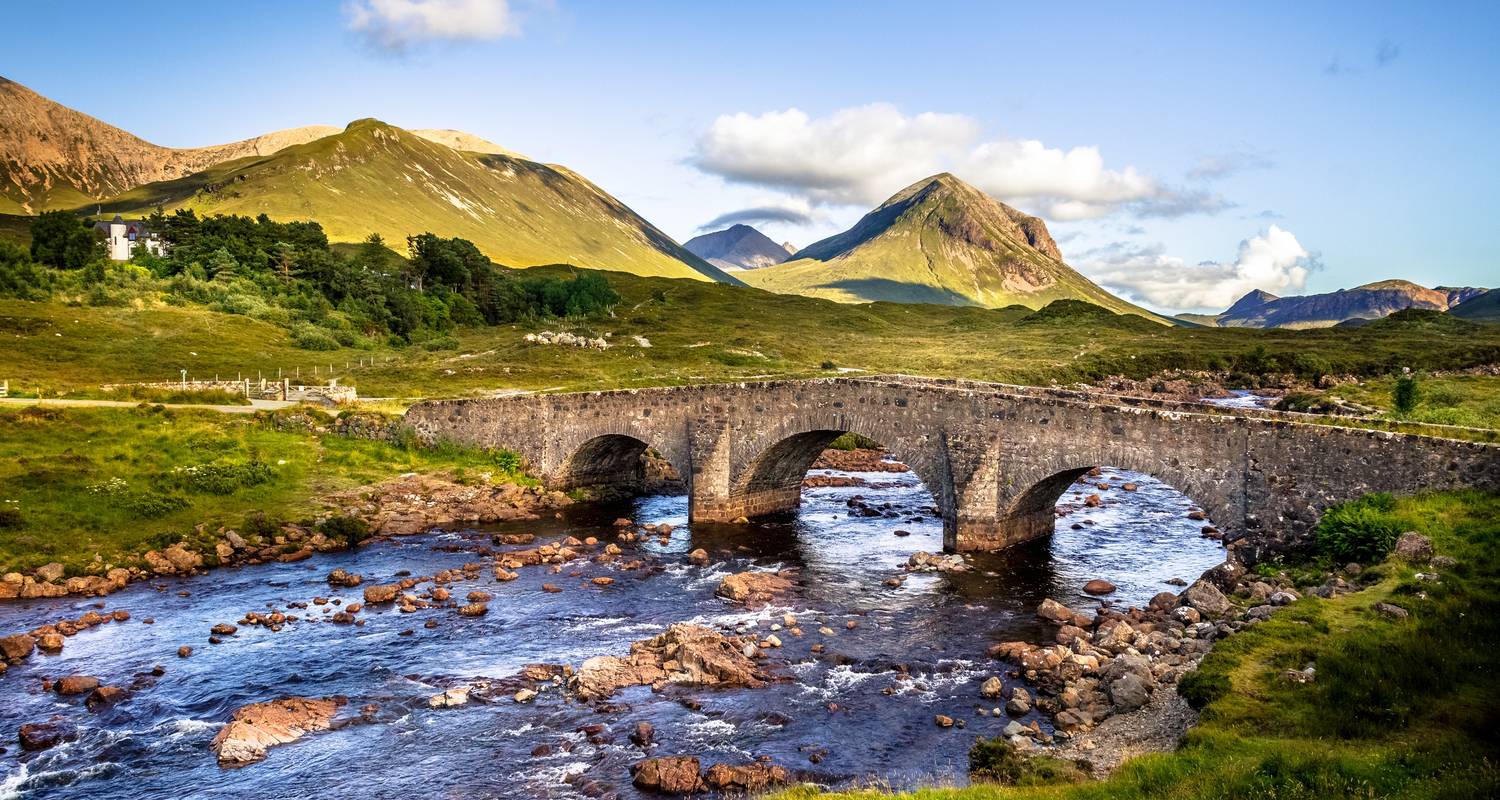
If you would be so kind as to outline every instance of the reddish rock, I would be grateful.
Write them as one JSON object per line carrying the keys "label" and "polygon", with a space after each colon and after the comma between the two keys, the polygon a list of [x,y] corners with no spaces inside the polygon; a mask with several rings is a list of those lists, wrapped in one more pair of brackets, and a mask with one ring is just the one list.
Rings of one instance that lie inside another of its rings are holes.
{"label": "reddish rock", "polygon": [[786,785],[792,781],[792,774],[785,768],[776,764],[756,763],[735,766],[719,763],[710,767],[704,775],[704,781],[710,789],[720,792],[740,794],[760,794],[771,788]]}
{"label": "reddish rock", "polygon": [[85,705],[92,712],[115,704],[124,699],[127,693],[124,689],[110,686],[99,686],[85,698]]}
{"label": "reddish rock", "polygon": [[60,721],[47,721],[49,722],[23,724],[19,729],[18,736],[22,749],[29,751],[45,750],[74,735],[73,729],[65,723]]}
{"label": "reddish rock", "polygon": [[100,686],[100,682],[97,677],[76,675],[62,677],[55,682],[54,689],[58,694],[66,696],[84,694],[91,692]]}
{"label": "reddish rock", "polygon": [[1093,595],[1105,595],[1115,592],[1117,588],[1114,584],[1106,580],[1100,579],[1094,579],[1086,583],[1083,587],[1083,592]]}
{"label": "reddish rock", "polygon": [[717,595],[736,602],[749,603],[765,603],[792,589],[795,584],[780,574],[767,572],[747,572],[727,576],[721,582],[716,591]]}
{"label": "reddish rock", "polygon": [[345,701],[342,697],[320,699],[291,697],[242,707],[234,712],[232,720],[215,737],[211,745],[221,766],[235,766],[258,761],[266,757],[267,748],[295,741],[308,733],[329,729],[334,714]]}
{"label": "reddish rock", "polygon": [[700,763],[696,757],[686,756],[672,756],[646,759],[632,766],[633,784],[643,791],[665,794],[691,794],[703,791],[704,785],[699,773]]}
{"label": "reddish rock", "polygon": [[0,653],[6,660],[17,661],[27,657],[35,650],[37,642],[35,638],[27,634],[16,634],[0,638]]}

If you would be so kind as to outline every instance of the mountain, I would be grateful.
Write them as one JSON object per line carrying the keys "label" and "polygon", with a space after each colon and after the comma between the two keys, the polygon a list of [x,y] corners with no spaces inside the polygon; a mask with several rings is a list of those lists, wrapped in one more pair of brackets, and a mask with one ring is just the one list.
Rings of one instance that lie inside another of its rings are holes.
{"label": "mountain", "polygon": [[102,203],[104,213],[140,214],[155,208],[189,208],[203,214],[267,215],[274,219],[313,219],[320,223],[333,241],[360,241],[374,231],[399,250],[408,235],[425,231],[468,239],[498,263],[519,267],[558,263],[665,277],[683,277],[740,283],[719,269],[696,257],[609,194],[569,169],[502,154],[459,151],[376,119],[356,120],[339,133],[262,156],[233,160],[182,178],[143,185]]}
{"label": "mountain", "polygon": [[1386,280],[1328,293],[1288,297],[1278,297],[1259,290],[1248,293],[1223,313],[1216,315],[1194,315],[1192,319],[1201,323],[1229,327],[1284,328],[1307,328],[1328,327],[1353,321],[1378,319],[1407,308],[1446,311],[1484,293],[1483,289],[1464,287],[1439,287],[1430,289],[1405,280]]}
{"label": "mountain", "polygon": [[1457,317],[1474,321],[1491,322],[1500,322],[1500,289],[1492,289],[1464,300],[1449,309],[1449,313]]}
{"label": "mountain", "polygon": [[745,224],[736,224],[727,229],[697,236],[684,243],[684,248],[718,267],[729,270],[751,270],[772,266],[786,261],[793,251],[788,245],[779,245],[756,229]]}
{"label": "mountain", "polygon": [[469,239],[494,260],[511,266],[564,263],[658,276],[740,282],[693,255],[602,189],[564,167],[536,163],[472,134],[451,130],[406,131],[370,119],[341,129],[325,125],[298,128],[213,147],[178,149],[161,147],[43,97],[13,81],[0,79],[0,213],[32,214],[55,207],[144,215],[159,205],[167,209],[190,208],[203,213],[266,214],[277,219],[315,219],[335,241],[358,241],[376,231],[399,250],[407,235],[425,231]]}
{"label": "mountain", "polygon": [[809,245],[783,264],[740,274],[751,285],[777,292],[809,295],[847,302],[891,301],[1001,307],[1018,304],[1038,309],[1057,299],[1084,300],[1119,313],[1135,313],[1161,319],[1112,295],[1069,267],[1040,219],[1019,212],[945,172],[910,185],[865,216],[848,231]]}
{"label": "mountain", "polygon": [[13,81],[0,77],[0,213],[31,214],[54,208],[80,207],[148,182],[184,176],[230,159],[269,154],[286,147],[311,141],[338,131],[330,126],[311,126],[280,131],[233,143],[208,147],[179,149],[159,146],[50,100]]}

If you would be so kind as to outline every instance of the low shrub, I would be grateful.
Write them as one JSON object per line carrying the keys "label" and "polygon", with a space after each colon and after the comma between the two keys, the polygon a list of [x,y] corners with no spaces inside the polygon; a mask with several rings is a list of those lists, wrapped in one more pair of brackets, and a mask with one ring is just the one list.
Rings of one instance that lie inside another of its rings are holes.
{"label": "low shrub", "polygon": [[1045,756],[1025,756],[1003,737],[991,739],[978,738],[969,751],[969,774],[972,781],[1006,785],[1037,786],[1077,782],[1090,776],[1086,765]]}
{"label": "low shrub", "polygon": [[331,539],[343,542],[348,546],[354,546],[368,538],[371,532],[368,523],[362,519],[356,517],[341,515],[337,515],[327,518],[318,524],[318,530]]}
{"label": "low shrub", "polygon": [[178,495],[167,493],[154,493],[140,492],[130,496],[123,503],[124,507],[134,516],[144,519],[154,519],[162,517],[189,506],[189,501]]}
{"label": "low shrub", "polygon": [[313,325],[305,323],[301,323],[293,327],[292,340],[294,345],[303,349],[317,351],[331,351],[340,349],[340,345],[336,338],[328,331]]}
{"label": "low shrub", "polygon": [[1315,541],[1319,551],[1340,563],[1351,561],[1369,563],[1381,561],[1393,546],[1401,531],[1401,526],[1390,516],[1395,508],[1395,498],[1387,493],[1373,493],[1358,500],[1329,508],[1324,514],[1315,531]]}
{"label": "low shrub", "polygon": [[175,481],[184,491],[204,494],[229,495],[241,489],[268,483],[274,477],[271,468],[259,459],[241,463],[203,464],[175,469],[172,474]]}
{"label": "low shrub", "polygon": [[1209,704],[1227,695],[1232,690],[1228,674],[1215,670],[1207,669],[1201,667],[1185,674],[1180,680],[1177,688],[1178,692],[1194,709],[1201,710]]}
{"label": "low shrub", "polygon": [[0,530],[17,530],[25,527],[25,520],[20,510],[16,508],[5,507],[7,508],[0,508]]}

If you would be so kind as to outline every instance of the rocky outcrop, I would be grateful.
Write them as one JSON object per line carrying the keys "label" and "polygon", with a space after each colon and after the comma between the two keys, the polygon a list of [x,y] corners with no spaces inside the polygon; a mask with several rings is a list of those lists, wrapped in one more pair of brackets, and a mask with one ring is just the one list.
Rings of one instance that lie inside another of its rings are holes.
{"label": "rocky outcrop", "polygon": [[657,688],[673,685],[730,688],[759,688],[768,680],[745,651],[755,652],[753,640],[726,636],[712,629],[679,622],[655,637],[633,643],[628,656],[596,656],[585,661],[571,680],[570,687],[581,700],[593,701],[608,697],[620,689],[636,685],[650,685]]}
{"label": "rocky outcrop", "polygon": [[644,791],[661,794],[683,795],[709,791],[731,794],[760,794],[776,787],[790,784],[794,779],[792,772],[784,767],[773,763],[763,762],[736,765],[717,763],[700,773],[700,760],[692,756],[663,756],[642,760],[631,767],[634,787]]}
{"label": "rocky outcrop", "polygon": [[407,535],[455,525],[537,519],[542,512],[550,512],[570,504],[572,500],[560,492],[548,492],[539,488],[508,484],[464,485],[440,475],[404,475],[377,484],[328,496],[323,502],[338,513],[357,517],[368,522],[372,531],[385,535]]}
{"label": "rocky outcrop", "polygon": [[631,766],[633,785],[641,790],[654,793],[680,795],[693,794],[702,791],[704,786],[700,773],[700,761],[691,755],[648,758]]}
{"label": "rocky outcrop", "polygon": [[903,463],[888,459],[888,454],[882,449],[856,448],[851,450],[828,449],[823,451],[814,462],[811,468],[833,470],[848,472],[879,472],[902,473],[909,471],[909,466]]}
{"label": "rocky outcrop", "polygon": [[232,720],[213,738],[212,747],[221,766],[238,766],[265,759],[268,748],[296,741],[306,734],[330,728],[335,714],[345,701],[342,697],[317,699],[297,697],[290,697],[243,707],[235,711]]}

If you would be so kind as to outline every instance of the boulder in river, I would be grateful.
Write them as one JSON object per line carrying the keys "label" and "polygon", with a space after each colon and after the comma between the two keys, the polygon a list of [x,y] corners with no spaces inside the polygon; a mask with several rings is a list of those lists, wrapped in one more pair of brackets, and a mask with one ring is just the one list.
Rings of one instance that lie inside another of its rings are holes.
{"label": "boulder in river", "polygon": [[760,794],[774,787],[786,785],[792,781],[792,775],[786,768],[775,764],[757,762],[743,765],[714,764],[705,772],[704,781],[711,790],[725,793],[740,794]]}
{"label": "boulder in river", "polygon": [[352,587],[357,586],[363,582],[363,577],[358,574],[353,574],[342,568],[336,568],[327,575],[326,581],[332,586],[341,587]]}
{"label": "boulder in river", "polygon": [[375,604],[393,602],[402,588],[399,584],[385,584],[383,585],[374,585],[366,587],[363,592],[364,604]]}
{"label": "boulder in river", "polygon": [[1117,588],[1113,583],[1103,579],[1094,579],[1087,582],[1083,587],[1083,591],[1088,594],[1095,595],[1105,595],[1115,592]]}
{"label": "boulder in river", "polygon": [[18,734],[19,741],[23,750],[32,751],[44,750],[56,745],[60,742],[75,735],[74,729],[66,723],[58,720],[44,722],[24,724],[20,726]]}
{"label": "boulder in river", "polygon": [[36,639],[28,634],[17,634],[0,638],[0,653],[6,660],[14,662],[29,656],[36,649]]}
{"label": "boulder in river", "polygon": [[232,720],[214,737],[212,745],[221,766],[236,766],[255,762],[265,758],[268,748],[292,742],[309,733],[328,729],[337,710],[345,701],[343,697],[325,698],[289,697],[242,707],[234,712]]}
{"label": "boulder in river", "polygon": [[729,688],[760,688],[766,680],[742,649],[748,640],[728,637],[710,628],[679,622],[655,637],[632,643],[629,656],[596,656],[585,661],[572,679],[571,686],[580,698],[589,701],[604,698],[627,686],[679,684],[689,686],[709,686]]}
{"label": "boulder in river", "polygon": [[747,603],[765,603],[793,588],[793,583],[781,573],[763,572],[746,572],[726,576],[721,582],[716,591],[717,595],[736,602]]}
{"label": "boulder in river", "polygon": [[86,694],[95,690],[100,684],[99,679],[93,676],[77,675],[70,675],[58,679],[54,684],[54,690],[60,695],[68,696]]}

